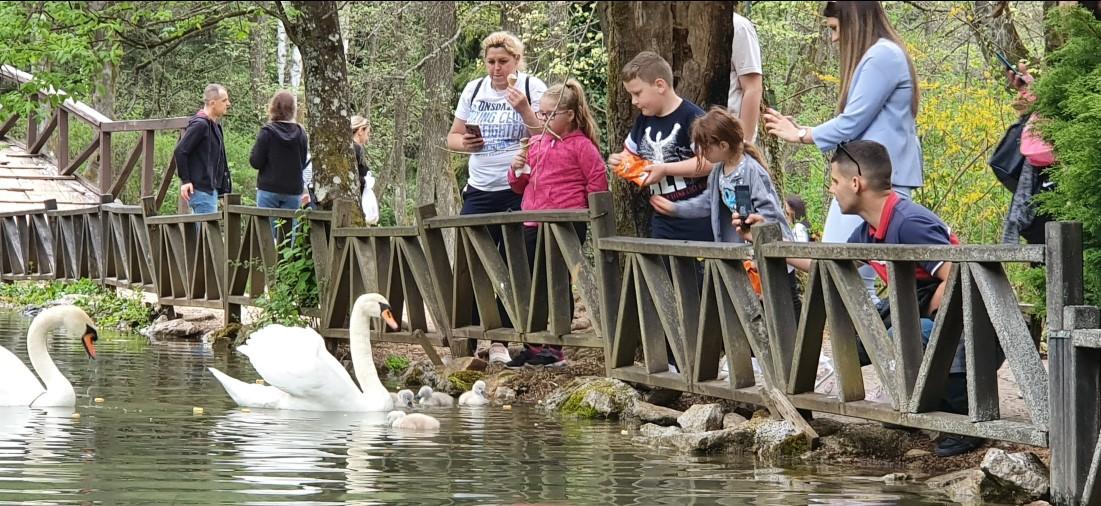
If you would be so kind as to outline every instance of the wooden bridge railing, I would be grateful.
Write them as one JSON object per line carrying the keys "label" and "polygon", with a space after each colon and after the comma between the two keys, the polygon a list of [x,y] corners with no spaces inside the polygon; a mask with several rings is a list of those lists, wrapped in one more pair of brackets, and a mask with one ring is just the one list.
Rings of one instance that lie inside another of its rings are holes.
{"label": "wooden bridge railing", "polygon": [[[73,176],[101,194],[119,195],[141,159],[141,196],[155,196],[155,207],[159,208],[166,197],[176,171],[174,159],[169,161],[158,181],[155,172],[154,143],[157,132],[166,130],[178,132],[187,126],[188,117],[125,121],[114,121],[82,102],[66,99],[59,106],[50,111],[44,125],[38,111],[24,117],[13,113],[0,123],[0,137],[4,137],[22,119],[26,122],[25,144],[28,153],[35,154],[43,153],[50,139],[56,137],[57,145],[53,155],[61,176]],[[116,135],[125,132],[139,132],[140,138],[117,173],[114,164],[113,141]],[[75,118],[93,129],[91,139],[75,157],[70,157],[70,148],[74,139],[70,134],[70,120]],[[0,80],[22,85],[32,81],[33,75],[3,64],[0,68]],[[76,171],[94,155],[98,155],[97,181],[88,181]],[[49,95],[65,96],[64,92],[44,90],[32,97],[35,102],[42,102]]]}

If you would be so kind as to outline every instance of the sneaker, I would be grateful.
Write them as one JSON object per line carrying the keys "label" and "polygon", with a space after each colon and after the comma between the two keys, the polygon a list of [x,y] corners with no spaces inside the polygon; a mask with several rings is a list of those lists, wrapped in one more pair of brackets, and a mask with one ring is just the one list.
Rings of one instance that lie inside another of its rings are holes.
{"label": "sneaker", "polygon": [[507,368],[513,369],[522,367],[535,357],[541,351],[541,347],[525,346],[523,350],[514,358],[506,363]]}
{"label": "sneaker", "polygon": [[561,349],[544,348],[543,350],[535,354],[531,359],[527,360],[526,365],[532,367],[536,366],[557,367],[563,367],[568,364]]}
{"label": "sneaker", "polygon": [[512,360],[507,347],[499,343],[495,343],[490,346],[488,353],[489,362],[493,363],[497,362],[502,363],[508,363]]}
{"label": "sneaker", "polygon": [[725,380],[729,378],[729,364],[727,359],[724,354],[720,359],[720,366],[719,371],[717,375],[717,380]]}
{"label": "sneaker", "polygon": [[672,363],[668,363],[668,372],[675,374],[679,374],[679,371],[676,365]]}
{"label": "sneaker", "polygon": [[978,448],[983,444],[984,440],[981,438],[966,436],[949,435],[941,437],[935,446],[934,453],[939,457],[948,457],[958,455],[969,452]]}

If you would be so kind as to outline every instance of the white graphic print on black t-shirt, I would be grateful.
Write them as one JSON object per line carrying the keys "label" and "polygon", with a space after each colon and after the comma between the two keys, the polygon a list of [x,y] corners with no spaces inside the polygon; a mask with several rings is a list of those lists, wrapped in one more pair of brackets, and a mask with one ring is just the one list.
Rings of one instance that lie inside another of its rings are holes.
{"label": "white graphic print on black t-shirt", "polygon": [[[625,143],[626,148],[641,157],[654,163],[673,163],[689,159],[695,156],[691,141],[691,127],[694,120],[704,114],[703,110],[688,100],[683,100],[681,106],[665,117],[647,116],[640,116],[636,121]],[[698,178],[689,178],[677,176],[668,176],[663,180],[650,186],[651,194],[663,196],[672,201],[678,201],[698,195],[706,188],[706,177]]]}

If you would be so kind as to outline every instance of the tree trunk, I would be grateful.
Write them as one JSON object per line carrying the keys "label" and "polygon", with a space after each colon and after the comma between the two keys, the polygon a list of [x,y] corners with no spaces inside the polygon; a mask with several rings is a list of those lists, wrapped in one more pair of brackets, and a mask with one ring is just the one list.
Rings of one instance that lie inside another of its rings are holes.
{"label": "tree trunk", "polygon": [[286,80],[287,38],[285,28],[282,22],[277,23],[277,74],[279,87],[282,88]]}
{"label": "tree trunk", "polygon": [[[706,110],[713,104],[725,105],[728,92],[732,34],[732,2],[601,2],[600,20],[609,57],[608,100],[608,145],[611,152],[619,151],[638,113],[621,83],[621,68],[642,50],[651,50],[661,55],[673,66],[674,86],[681,97],[690,100]],[[648,237],[651,209],[648,203],[649,192],[613,176],[612,189],[615,199],[616,222],[620,234]]]}
{"label": "tree trunk", "polygon": [[997,62],[996,53],[1002,53],[1009,61],[1014,63],[1020,59],[1031,59],[1028,51],[1021,39],[1013,23],[1011,10],[1008,1],[975,1],[973,5],[974,24],[972,25],[973,31],[985,59],[993,64]]}
{"label": "tree trunk", "polygon": [[426,26],[425,46],[429,52],[441,48],[438,53],[427,61],[423,67],[425,95],[432,98],[425,106],[421,121],[422,129],[420,154],[418,163],[416,203],[418,207],[435,201],[438,213],[442,215],[455,214],[457,191],[454,173],[451,169],[448,152],[442,149],[446,144],[446,137],[452,122],[453,82],[454,70],[453,66],[454,52],[452,46],[440,48],[457,30],[455,1],[436,1],[423,3]]}
{"label": "tree trunk", "polygon": [[255,114],[258,121],[263,122],[265,115],[265,100],[261,93],[261,88],[266,81],[265,66],[266,47],[264,33],[261,27],[264,20],[260,15],[255,15],[252,20],[257,26],[250,33],[249,55],[250,59],[250,90],[253,113]]}
{"label": "tree trunk", "polygon": [[304,67],[307,110],[316,195],[322,208],[330,209],[337,198],[358,202],[357,187],[358,176],[353,163],[354,154],[348,129],[350,113],[348,107],[350,94],[347,79],[347,69],[339,27],[339,18],[336,1],[294,1],[289,2],[299,13],[287,20],[286,30],[289,37],[302,51]]}

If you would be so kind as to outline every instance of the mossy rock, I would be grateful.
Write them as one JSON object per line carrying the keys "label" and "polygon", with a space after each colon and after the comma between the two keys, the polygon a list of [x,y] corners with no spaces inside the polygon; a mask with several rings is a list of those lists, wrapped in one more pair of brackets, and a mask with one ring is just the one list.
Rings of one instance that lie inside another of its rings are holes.
{"label": "mossy rock", "polygon": [[237,337],[241,334],[242,326],[240,323],[232,322],[213,332],[210,336],[211,341],[215,342],[223,340],[236,341]]}
{"label": "mossy rock", "polygon": [[614,418],[630,410],[640,398],[638,392],[624,382],[615,379],[599,377],[579,377],[571,381],[548,396],[545,402],[546,408],[559,411],[564,414],[585,418]]}
{"label": "mossy rock", "polygon": [[451,374],[447,377],[449,394],[459,394],[471,390],[474,383],[485,378],[485,374],[481,371],[463,370]]}

